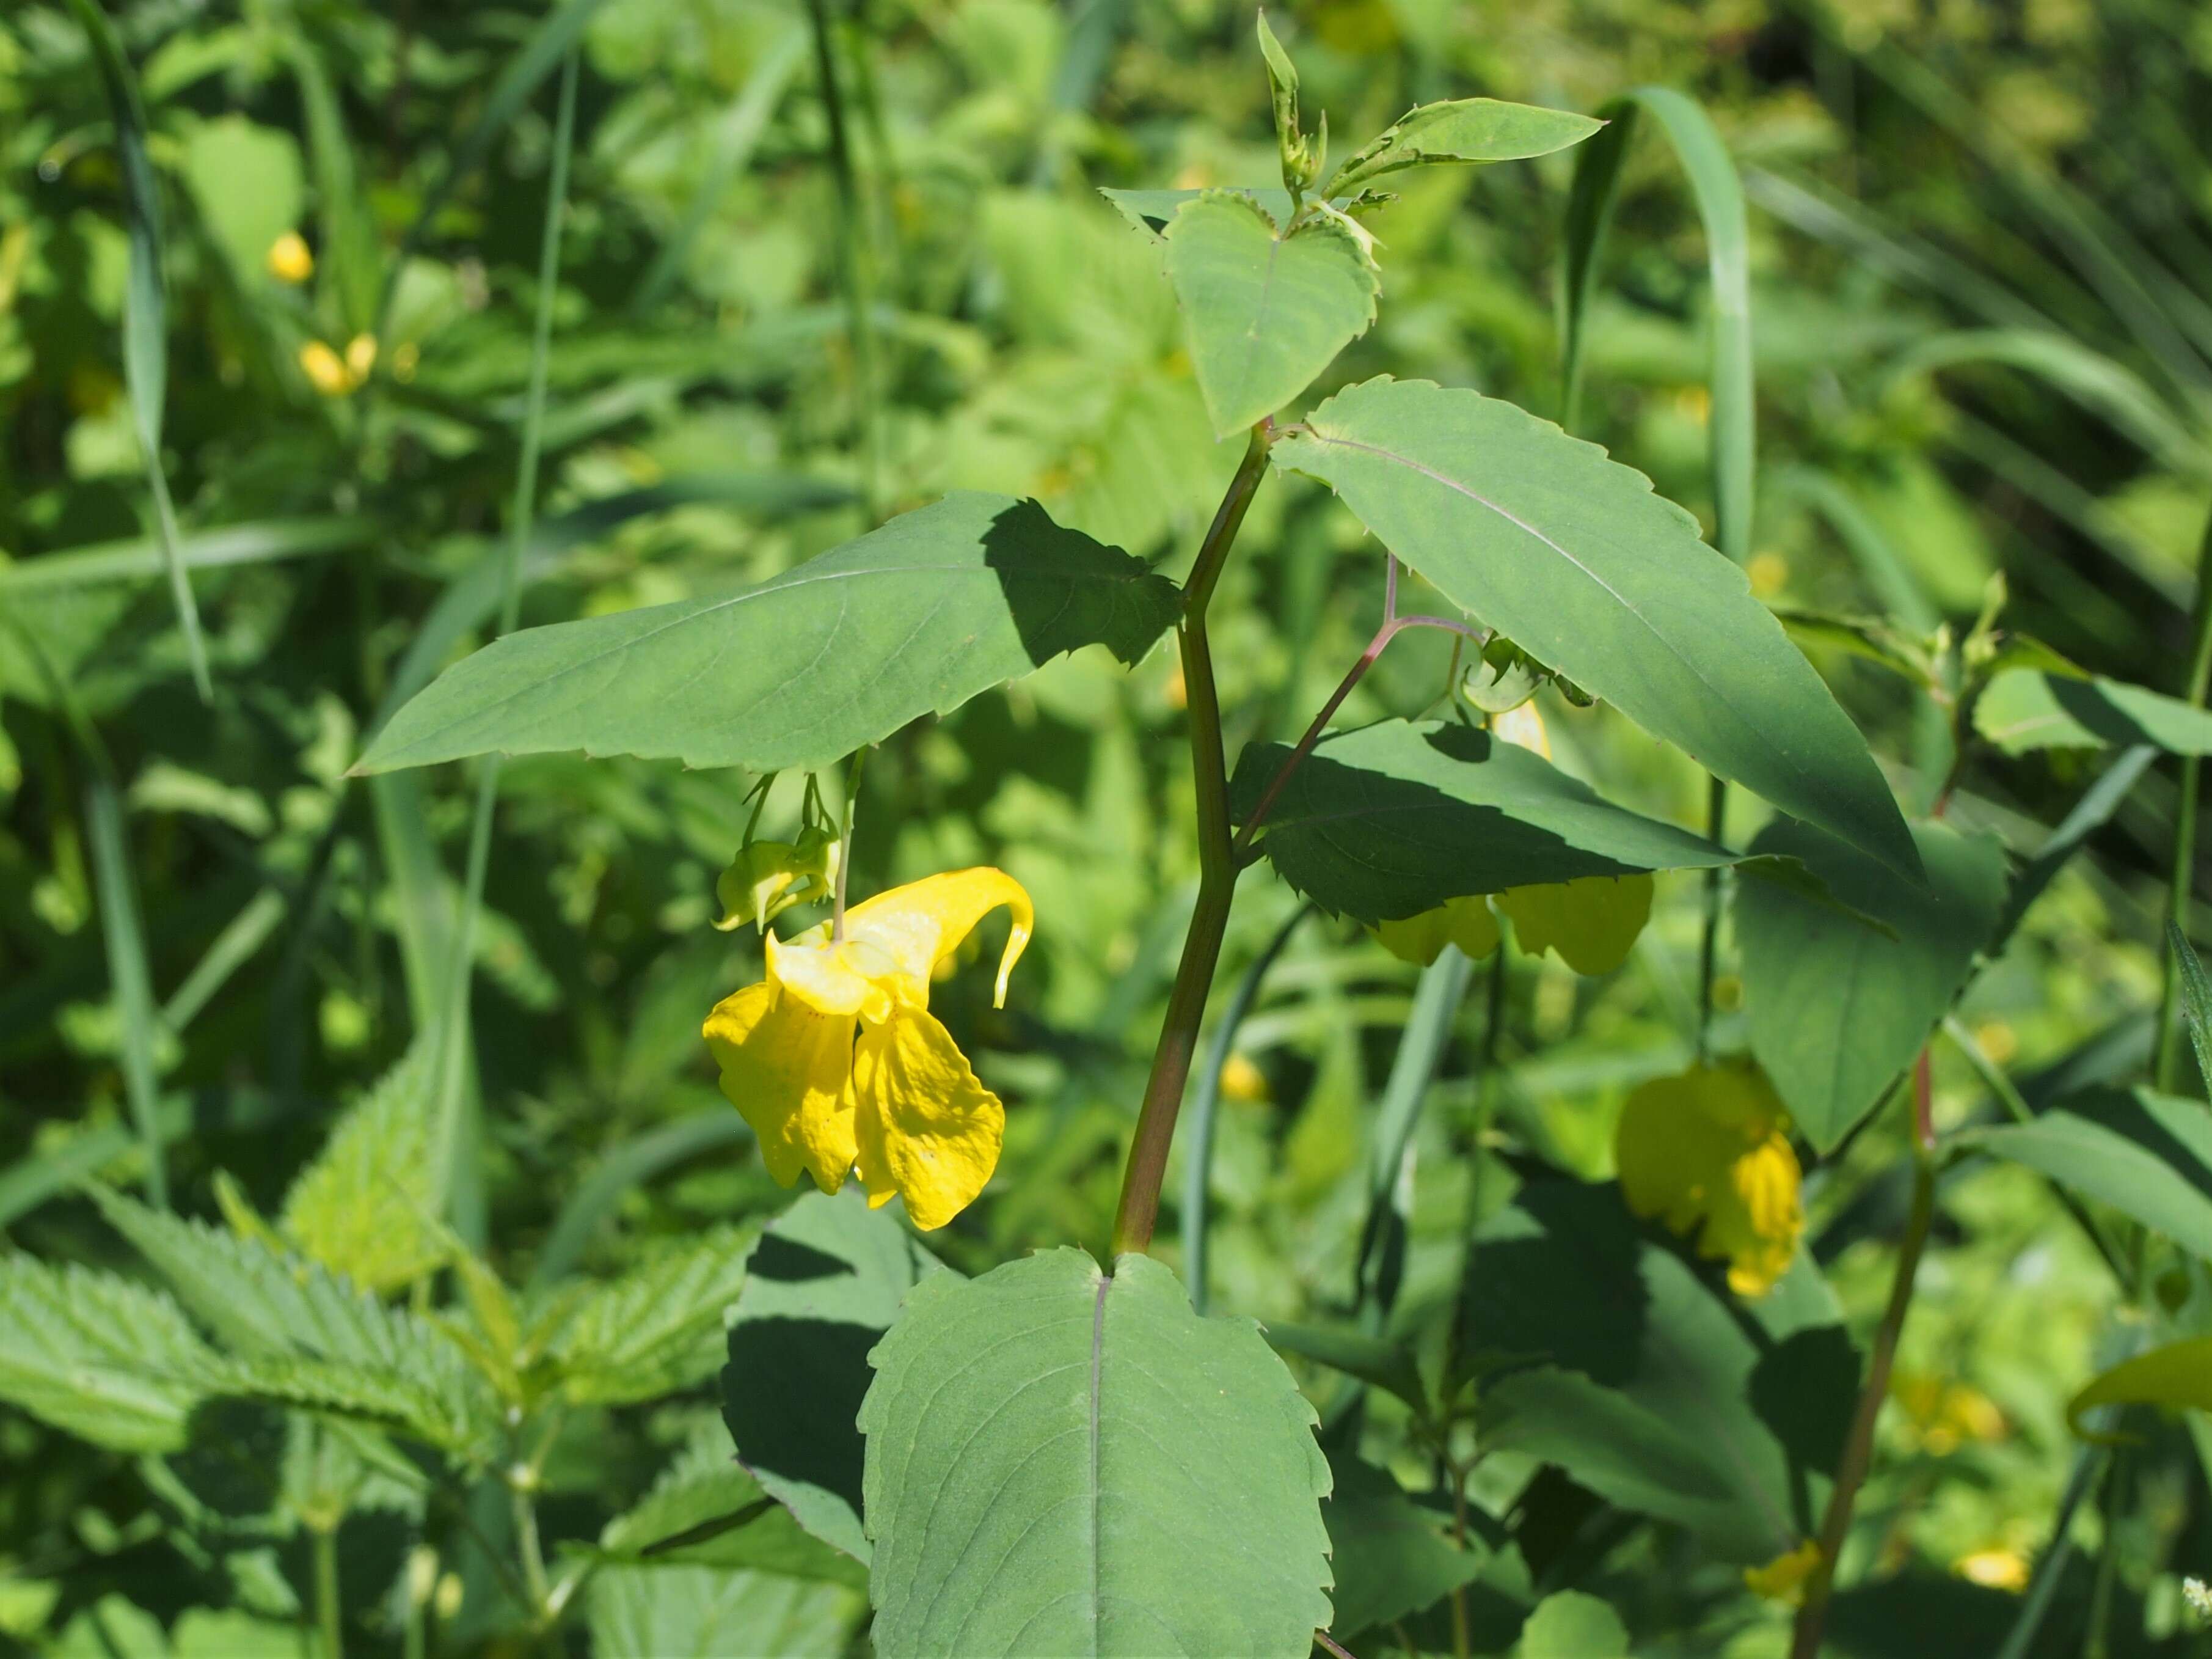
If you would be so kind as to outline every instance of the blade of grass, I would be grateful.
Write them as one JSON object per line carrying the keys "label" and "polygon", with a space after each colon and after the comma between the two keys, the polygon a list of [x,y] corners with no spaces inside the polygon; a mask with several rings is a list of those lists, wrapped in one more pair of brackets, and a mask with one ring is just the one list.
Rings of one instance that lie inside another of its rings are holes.
{"label": "blade of grass", "polygon": [[[485,881],[501,760],[494,754],[480,762],[462,897],[433,1047],[441,1154],[456,1222],[481,1212],[482,1171],[472,1156],[474,1139],[463,1122],[463,1076],[472,1046],[468,1036],[473,940]],[[561,242],[574,138],[580,60],[573,49],[563,58],[541,245],[526,408],[505,562],[501,570],[498,636],[512,631],[519,620],[521,566],[533,523],[554,304],[558,287]]]}
{"label": "blade of grass", "polygon": [[[267,521],[187,533],[178,539],[173,551],[188,570],[214,569],[308,557],[349,549],[368,543],[381,532],[374,519],[352,515],[346,517]],[[157,540],[125,540],[64,549],[13,564],[0,564],[0,594],[16,595],[110,582],[139,580],[163,574],[168,567],[171,549]]]}
{"label": "blade of grass", "polygon": [[1448,944],[1422,973],[1378,1108],[1370,1141],[1367,1215],[1363,1229],[1354,1284],[1354,1310],[1365,1312],[1365,1328],[1378,1334],[1386,1324],[1401,1282],[1411,1204],[1413,1137],[1472,976],[1473,962],[1455,946]]}
{"label": "blade of grass", "polygon": [[148,1200],[155,1208],[167,1210],[169,1202],[165,1156],[157,1108],[154,1043],[158,1027],[144,939],[129,858],[119,794],[107,768],[95,767],[85,793],[85,813],[93,869],[119,1027],[118,1039],[126,1095],[146,1162],[145,1186]]}
{"label": "blade of grass", "polygon": [[[2180,761],[2166,914],[2170,929],[2188,917],[2193,895],[2197,848],[2197,822],[2201,780],[2201,757],[2188,755]],[[2197,595],[2191,625],[2191,639],[2182,696],[2195,707],[2203,708],[2212,680],[2212,517],[2208,517],[2200,553]],[[2171,1089],[2179,1070],[2179,986],[2176,961],[2168,957],[2160,1011],[2154,1077],[2160,1089]]]}
{"label": "blade of grass", "polygon": [[796,27],[780,38],[764,53],[718,125],[712,160],[681,221],[663,244],[631,298],[633,313],[647,312],[660,302],[682,273],[696,236],[730,186],[745,167],[807,49],[807,31]]}
{"label": "blade of grass", "polygon": [[880,428],[876,405],[874,326],[864,244],[865,220],[836,61],[834,34],[825,0],[808,0],[819,94],[827,120],[829,153],[838,202],[837,242],[839,278],[848,311],[849,346],[853,355],[854,418],[862,451],[862,491],[870,522],[876,521],[879,510]]}
{"label": "blade of grass", "polygon": [[283,895],[272,886],[258,891],[225,927],[160,1010],[162,1025],[173,1034],[179,1034],[235,972],[255,955],[275,930],[287,910]]}
{"label": "blade of grass", "polygon": [[564,1203],[532,1270],[525,1294],[534,1297],[550,1290],[574,1270],[592,1237],[630,1190],[705,1152],[744,1140],[750,1133],[738,1113],[729,1110],[695,1113],[626,1141],[609,1153]]}
{"label": "blade of grass", "polygon": [[2137,745],[2124,752],[2084,794],[2014,879],[1993,941],[1986,953],[1993,959],[2000,952],[2033,902],[2094,833],[2108,823],[2149,767],[2159,752],[2150,745]]}
{"label": "blade of grass", "polygon": [[1180,1220],[1185,1279],[1196,1312],[1206,1313],[1211,1168],[1216,1119],[1224,1070],[1234,1048],[1235,1038],[1256,1000],[1265,978],[1299,925],[1316,908],[1309,900],[1294,909],[1247,969],[1220,1016],[1196,1080]]}
{"label": "blade of grass", "polygon": [[2197,955],[2178,924],[2170,918],[2166,923],[2166,940],[2174,959],[2179,991],[2178,997],[2202,1081],[2212,1086],[2212,984]]}
{"label": "blade of grass", "polygon": [[111,108],[127,208],[129,255],[123,326],[123,351],[126,384],[161,548],[196,687],[203,702],[212,702],[211,679],[196,601],[179,545],[179,534],[161,454],[166,386],[166,284],[162,264],[163,227],[160,192],[146,149],[146,125],[134,74],[107,20],[94,0],[70,0],[88,36]]}
{"label": "blade of grass", "polygon": [[347,131],[341,105],[320,58],[305,35],[295,37],[288,55],[300,98],[315,189],[323,270],[336,302],[334,318],[347,339],[365,331],[375,332],[380,251],[357,176],[352,140]]}

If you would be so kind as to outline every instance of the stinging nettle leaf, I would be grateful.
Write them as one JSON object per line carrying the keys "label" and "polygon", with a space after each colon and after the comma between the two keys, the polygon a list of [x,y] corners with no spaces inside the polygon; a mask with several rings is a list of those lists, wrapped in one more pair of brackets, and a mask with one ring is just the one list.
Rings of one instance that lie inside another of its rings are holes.
{"label": "stinging nettle leaf", "polygon": [[[1825,883],[1838,903],[1824,904],[1777,881],[1744,882],[1735,900],[1751,1046],[1800,1128],[1820,1151],[1829,1152],[1889,1093],[1962,988],[1979,953],[1995,940],[2008,887],[2003,848],[1993,837],[1963,835],[1936,822],[1914,826],[1928,887],[1913,888],[1865,855],[1803,825],[1778,819],[1754,839],[1753,852],[1796,857]],[[1882,925],[1887,933],[1850,913],[1854,909]]]}
{"label": "stinging nettle leaf", "polygon": [[1689,513],[1653,493],[1649,479],[1510,404],[1467,390],[1381,378],[1344,390],[1273,447],[1279,464],[1325,482],[1387,546],[1463,608],[1711,770],[1869,852],[1915,881],[1920,874],[1912,839],[1863,739],[1772,615],[1752,596],[1745,573],[1704,542]]}
{"label": "stinging nettle leaf", "polygon": [[515,632],[455,665],[397,713],[356,768],[371,773],[495,752],[509,754],[562,751],[675,758],[693,767],[741,765],[758,770],[820,766],[1085,644],[1102,643],[1133,665],[1175,618],[1176,587],[1127,554],[1055,524],[1036,502],[960,491],[764,582],[722,597],[699,599]]}
{"label": "stinging nettle leaf", "polygon": [[1328,1546],[1320,1508],[1330,1475],[1312,1430],[1316,1418],[1251,1321],[1200,1317],[1167,1268],[1143,1255],[1121,1255],[1110,1278],[1085,1252],[1063,1247],[1006,1265],[973,1282],[938,1276],[916,1287],[904,1314],[871,1357],[877,1374],[863,1410],[876,1650],[887,1657],[1053,1654],[1304,1656],[1330,1619]]}
{"label": "stinging nettle leaf", "polygon": [[1295,399],[1374,318],[1380,280],[1371,258],[1353,231],[1332,217],[1304,217],[1285,232],[1248,196],[1215,189],[1183,204],[1165,231],[1168,273],[1185,314],[1196,376],[1218,436],[1240,431]]}
{"label": "stinging nettle leaf", "polygon": [[[1623,876],[1660,869],[1709,868],[1735,863],[1737,855],[1686,831],[1614,806],[1528,750],[1456,723],[1390,721],[1326,738],[1301,763],[1268,811],[1258,844],[1291,886],[1330,909],[1367,923],[1414,915],[1456,897],[1595,876]],[[1232,814],[1241,823],[1290,753],[1286,747],[1251,745],[1240,757],[1231,790]]]}
{"label": "stinging nettle leaf", "polygon": [[137,1452],[174,1452],[187,1442],[190,1417],[205,1394],[198,1381],[215,1360],[173,1299],[151,1288],[72,1265],[57,1266],[20,1253],[0,1254],[0,1398],[63,1430],[112,1450]]}

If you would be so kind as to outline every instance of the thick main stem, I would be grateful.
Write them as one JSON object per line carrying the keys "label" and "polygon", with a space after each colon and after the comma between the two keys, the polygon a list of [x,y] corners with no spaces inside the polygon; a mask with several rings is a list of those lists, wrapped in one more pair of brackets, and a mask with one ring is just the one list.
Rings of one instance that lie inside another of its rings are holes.
{"label": "thick main stem", "polygon": [[1226,558],[1265,470],[1273,428],[1264,421],[1254,428],[1248,449],[1222,500],[1185,584],[1178,643],[1185,684],[1197,810],[1200,876],[1198,894],[1127,1162],[1113,1235],[1113,1254],[1147,1250],[1153,1232],[1169,1151],[1226,925],[1236,875],[1220,714],[1206,625],[1207,607]]}
{"label": "thick main stem", "polygon": [[1856,1497],[1870,1466],[1875,1429],[1887,1394],[1898,1341],[1913,1292],[1918,1264],[1929,1235],[1934,1211],[1935,1176],[1933,1158],[1916,1135],[1914,1190],[1887,1307],[1876,1333],[1867,1375],[1837,1471],[1835,1482],[1819,1538],[1820,1558],[1808,1582],[1795,1625],[1790,1659],[1816,1659],[1838,1561],[1848,1532]]}
{"label": "thick main stem", "polygon": [[[2192,754],[2182,758],[2171,862],[2167,918],[2186,934],[2193,882],[2201,758]],[[2200,554],[2199,584],[2192,619],[2191,644],[2184,695],[2193,706],[2204,707],[2212,681],[2212,517],[2208,517]],[[2182,1034],[2179,999],[2179,964],[2168,952],[2159,1018],[2154,1080],[2160,1090],[2172,1090],[2179,1074]]]}

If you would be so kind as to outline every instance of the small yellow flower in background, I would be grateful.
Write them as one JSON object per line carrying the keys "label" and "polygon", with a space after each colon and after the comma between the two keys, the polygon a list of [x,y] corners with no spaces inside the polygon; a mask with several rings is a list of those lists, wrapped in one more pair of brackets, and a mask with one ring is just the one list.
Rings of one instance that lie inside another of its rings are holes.
{"label": "small yellow flower in background", "polygon": [[1180,711],[1188,706],[1188,689],[1183,670],[1177,665],[1171,671],[1164,688],[1164,698],[1169,707]]}
{"label": "small yellow flower in background", "polygon": [[319,340],[309,340],[300,348],[298,363],[316,391],[326,397],[343,396],[354,389],[356,382],[343,359],[328,345]]}
{"label": "small yellow flower in background", "polygon": [[374,363],[378,354],[378,344],[374,336],[367,333],[356,334],[349,343],[345,353],[345,365],[356,386],[365,381]]}
{"label": "small yellow flower in background", "polygon": [[303,238],[296,232],[288,231],[277,237],[269,248],[266,257],[266,266],[270,275],[284,284],[295,285],[306,283],[313,275],[314,263],[313,253]]}
{"label": "small yellow flower in background", "polygon": [[1485,896],[1455,898],[1436,908],[1407,918],[1382,921],[1371,930],[1377,941],[1401,960],[1423,967],[1433,963],[1447,943],[1455,944],[1469,958],[1480,959],[1496,948],[1501,936]]}
{"label": "small yellow flower in background", "polygon": [[1770,597],[1782,591],[1787,585],[1790,573],[1788,562],[1783,555],[1770,550],[1754,554],[1748,561],[1746,567],[1752,590],[1757,595],[1763,598]]}
{"label": "small yellow flower in background", "polygon": [[933,968],[953,954],[984,915],[1004,905],[1013,921],[996,978],[995,1003],[1002,1006],[1009,974],[1032,934],[1034,907],[1021,884],[994,868],[945,873],[883,893],[847,912],[843,940],[832,943],[827,922],[786,942],[767,934],[767,979],[718,1003],[702,1031],[720,1067],[720,1089],[757,1132],[767,1168],[785,1186],[806,1170],[823,1192],[836,1192],[855,1168],[873,1206],[902,1195],[913,1223],[924,1231],[944,1226],[981,1192],[1000,1156],[1005,1119],[1001,1101],[977,1079],[949,1032],[927,1009]]}
{"label": "small yellow flower in background", "polygon": [[1246,1104],[1262,1103],[1270,1100],[1270,1087],[1265,1073],[1248,1055],[1233,1051],[1227,1058],[1222,1069],[1220,1084],[1221,1094],[1231,1101]]}
{"label": "small yellow flower in background", "polygon": [[1744,1569],[1743,1578],[1747,1589],[1763,1597],[1795,1606],[1802,1601],[1805,1583],[1823,1558],[1818,1543],[1809,1540],[1759,1567]]}
{"label": "small yellow flower in background", "polygon": [[1595,977],[1620,967],[1649,920],[1655,884],[1648,873],[1617,877],[1601,876],[1510,889],[1497,896],[1498,907],[1514,923],[1516,943],[1532,956],[1551,948],[1578,974]]}
{"label": "small yellow flower in background", "polygon": [[1771,1289],[1791,1265],[1804,1223],[1799,1164],[1787,1138],[1787,1115],[1764,1077],[1745,1066],[1697,1066],[1677,1077],[1650,1080],[1631,1093],[1616,1131],[1615,1163],[1625,1199],[1632,1211],[1695,1241],[1700,1254],[1729,1262],[1729,1284],[1740,1296],[1756,1296]]}
{"label": "small yellow flower in background", "polygon": [[2031,1577],[2029,1563],[2021,1552],[2002,1546],[1977,1551],[1962,1556],[1951,1564],[1954,1574],[1978,1585],[2019,1595],[2027,1589]]}
{"label": "small yellow flower in background", "polygon": [[2008,1437],[2009,1426],[2002,1410],[1985,1394],[1968,1383],[1923,1373],[1899,1372],[1893,1376],[1889,1393],[1905,1415],[1906,1437],[1920,1449],[1937,1457],[1948,1456],[1968,1441],[1993,1444]]}
{"label": "small yellow flower in background", "polygon": [[1547,726],[1533,699],[1492,717],[1489,729],[1501,740],[1531,751],[1548,761],[1553,756]]}

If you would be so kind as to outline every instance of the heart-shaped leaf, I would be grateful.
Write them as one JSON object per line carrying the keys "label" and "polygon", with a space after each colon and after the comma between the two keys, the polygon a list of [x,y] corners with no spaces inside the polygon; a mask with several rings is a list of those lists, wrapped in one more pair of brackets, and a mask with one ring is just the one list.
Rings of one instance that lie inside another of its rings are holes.
{"label": "heart-shaped leaf", "polygon": [[1195,373],[1217,433],[1224,436],[1249,426],[1295,399],[1374,318],[1380,278],[1358,234],[1338,217],[1324,215],[1304,218],[1285,232],[1249,195],[1214,189],[1183,204],[1165,232],[1168,273],[1186,316]]}

